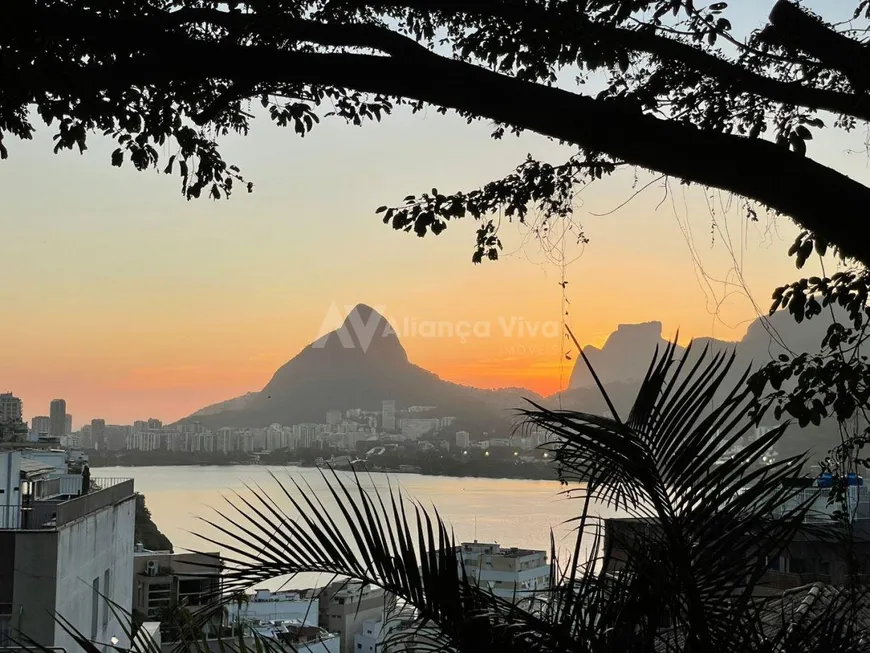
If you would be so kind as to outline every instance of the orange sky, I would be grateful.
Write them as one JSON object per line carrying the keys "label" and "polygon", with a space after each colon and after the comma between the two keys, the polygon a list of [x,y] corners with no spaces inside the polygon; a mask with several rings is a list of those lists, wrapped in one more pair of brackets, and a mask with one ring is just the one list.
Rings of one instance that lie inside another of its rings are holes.
{"label": "orange sky", "polygon": [[[443,191],[474,188],[511,170],[529,152],[559,162],[570,152],[534,136],[492,141],[487,126],[434,114],[421,117],[401,116],[360,130],[329,122],[304,141],[263,123],[246,139],[227,140],[225,151],[257,185],[254,195],[237,195],[228,202],[183,201],[175,178],[110,167],[108,145],[96,139],[87,154],[52,156],[49,133],[43,130],[33,143],[11,143],[0,180],[4,209],[0,216],[4,352],[0,360],[0,391],[12,391],[24,400],[26,417],[47,413],[50,399],[64,396],[76,426],[97,416],[118,424],[152,416],[172,421],[207,404],[263,387],[276,368],[317,337],[330,308],[366,302],[399,321],[490,324],[488,337],[427,337],[399,332],[412,361],[451,380],[483,387],[523,386],[548,394],[568,380],[571,363],[560,360],[561,338],[504,332],[512,320],[533,325],[558,324],[562,316],[561,267],[549,260],[544,247],[515,225],[502,226],[505,255],[499,263],[470,264],[475,225],[467,221],[452,224],[438,239],[393,232],[382,224],[373,209],[435,186]],[[785,218],[748,223],[725,196],[660,182],[615,212],[631,193],[633,170],[590,186],[577,197],[577,217],[592,242],[584,248],[567,245],[568,321],[582,342],[600,344],[618,324],[661,319],[668,333],[738,338],[756,312],[740,284],[744,283],[765,309],[772,287],[797,276],[784,254],[796,232]],[[695,262],[717,281],[704,281]],[[651,178],[639,172],[640,185]]]}

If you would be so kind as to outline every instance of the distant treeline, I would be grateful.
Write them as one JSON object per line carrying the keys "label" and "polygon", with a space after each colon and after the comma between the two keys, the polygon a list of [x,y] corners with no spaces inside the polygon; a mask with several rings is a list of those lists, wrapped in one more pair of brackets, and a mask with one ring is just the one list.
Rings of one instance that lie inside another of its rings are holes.
{"label": "distant treeline", "polygon": [[[450,454],[435,451],[417,452],[411,449],[399,449],[367,460],[363,468],[372,472],[395,473],[405,471],[427,475],[466,477],[506,478],[538,480],[557,480],[556,467],[542,459],[531,462],[519,460],[519,456],[513,456],[513,451],[494,451],[493,455],[484,455],[480,450],[472,450],[466,455],[459,453]],[[316,449],[278,451],[260,455],[258,461],[250,455],[241,452],[223,453],[191,453],[160,451],[143,452],[139,451],[127,451],[107,454],[96,452],[90,452],[90,463],[93,467],[116,466],[184,466],[188,465],[223,466],[250,464],[314,466],[316,460],[322,458],[328,462],[329,453]]]}

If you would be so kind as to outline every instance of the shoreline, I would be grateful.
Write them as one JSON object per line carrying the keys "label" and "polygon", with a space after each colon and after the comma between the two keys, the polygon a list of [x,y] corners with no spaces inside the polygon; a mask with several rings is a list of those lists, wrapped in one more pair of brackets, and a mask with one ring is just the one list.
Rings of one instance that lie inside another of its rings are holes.
{"label": "shoreline", "polygon": [[[555,467],[551,465],[534,465],[543,469],[524,469],[523,472],[538,472],[540,473],[508,474],[505,467],[490,470],[476,469],[473,473],[459,474],[452,470],[437,470],[421,468],[409,469],[387,468],[376,468],[356,467],[357,471],[375,474],[415,474],[423,476],[434,476],[460,478],[482,478],[514,480],[554,481],[559,482]],[[296,462],[255,463],[242,461],[215,462],[209,461],[161,461],[157,460],[140,462],[102,460],[89,464],[92,470],[109,467],[129,468],[150,467],[254,467],[288,467],[329,469],[328,467]],[[347,467],[336,467],[334,471],[352,471]]]}

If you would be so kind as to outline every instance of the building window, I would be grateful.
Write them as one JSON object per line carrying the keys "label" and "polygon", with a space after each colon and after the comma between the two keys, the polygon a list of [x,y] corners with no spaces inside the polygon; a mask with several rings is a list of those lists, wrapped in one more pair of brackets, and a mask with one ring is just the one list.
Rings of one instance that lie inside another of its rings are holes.
{"label": "building window", "polygon": [[103,615],[103,627],[105,628],[108,624],[110,612],[112,608],[110,603],[111,599],[111,570],[106,568],[103,578],[103,582],[105,601],[105,607]]}
{"label": "building window", "polygon": [[91,638],[95,639],[97,636],[98,619],[100,591],[99,590],[99,576],[92,581],[92,604],[91,627]]}

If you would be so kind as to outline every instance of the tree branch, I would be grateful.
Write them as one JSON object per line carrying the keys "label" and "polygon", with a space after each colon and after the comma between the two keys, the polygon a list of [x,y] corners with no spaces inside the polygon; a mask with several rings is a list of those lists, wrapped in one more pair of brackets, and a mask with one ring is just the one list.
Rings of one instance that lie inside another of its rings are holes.
{"label": "tree branch", "polygon": [[[294,38],[323,45],[369,48],[395,53],[393,57],[347,52],[337,53],[291,51],[263,45],[240,45],[228,39],[209,41],[174,30],[129,34],[120,29],[144,28],[128,19],[110,37],[115,64],[37,58],[39,69],[23,70],[0,60],[0,66],[11,88],[19,85],[37,99],[56,93],[68,97],[84,97],[90,92],[152,86],[165,89],[177,82],[198,85],[219,80],[237,88],[280,89],[288,84],[328,86],[420,101],[535,132],[677,178],[730,191],[762,203],[789,216],[848,256],[870,265],[870,241],[855,237],[855,222],[863,220],[870,202],[870,189],[831,168],[766,141],[700,129],[680,121],[658,119],[623,101],[594,99],[542,84],[527,82],[468,63],[440,56],[403,36],[378,25],[334,24],[293,20]],[[762,78],[750,83],[773,85],[764,96],[786,89],[806,102],[807,90]],[[675,56],[689,56],[678,43],[657,36],[648,48],[673,48]],[[619,38],[646,38],[641,33],[620,29]],[[101,26],[114,22],[90,15]],[[727,62],[714,64],[736,75]],[[105,40],[97,48],[101,53],[108,47]],[[70,26],[54,20],[55,29]],[[747,84],[743,68],[738,79]],[[87,24],[89,35],[98,24]],[[705,53],[697,61],[710,62]],[[134,45],[121,45],[127,37]]]}
{"label": "tree branch", "polygon": [[[652,30],[633,30],[594,22],[579,12],[568,21],[565,16],[536,5],[486,0],[382,0],[373,4],[385,7],[400,7],[424,11],[436,11],[480,17],[496,16],[520,25],[537,27],[549,34],[558,35],[568,42],[584,39],[588,42],[604,43],[657,57],[663,61],[679,63],[699,73],[713,78],[739,92],[757,95],[783,104],[801,106],[808,109],[828,111],[870,121],[870,96],[852,94],[810,87],[797,82],[784,82],[749,70],[744,67],[698,48],[658,34]],[[863,47],[843,35],[836,35],[859,47]]]}
{"label": "tree branch", "polygon": [[[864,220],[870,201],[870,189],[834,170],[767,141],[701,130],[684,123],[656,118],[622,102],[601,100],[514,78],[428,52],[423,56],[386,57],[366,54],[286,52],[260,47],[240,47],[190,41],[184,51],[173,50],[171,61],[145,56],[102,70],[94,70],[92,83],[106,87],[147,85],[218,78],[238,83],[283,84],[294,83],[323,85],[407,98],[461,111],[563,140],[591,151],[603,152],[629,163],[702,185],[721,188],[760,202],[793,218],[796,222],[838,248],[845,255],[870,265],[870,241],[854,237],[856,222]],[[60,80],[68,88],[69,80]]]}
{"label": "tree branch", "polygon": [[770,25],[762,31],[761,36],[768,43],[787,47],[810,55],[830,69],[839,71],[846,75],[855,90],[864,91],[870,88],[870,50],[864,45],[832,29],[816,18],[808,14],[800,7],[786,0],[778,0],[769,16]]}

